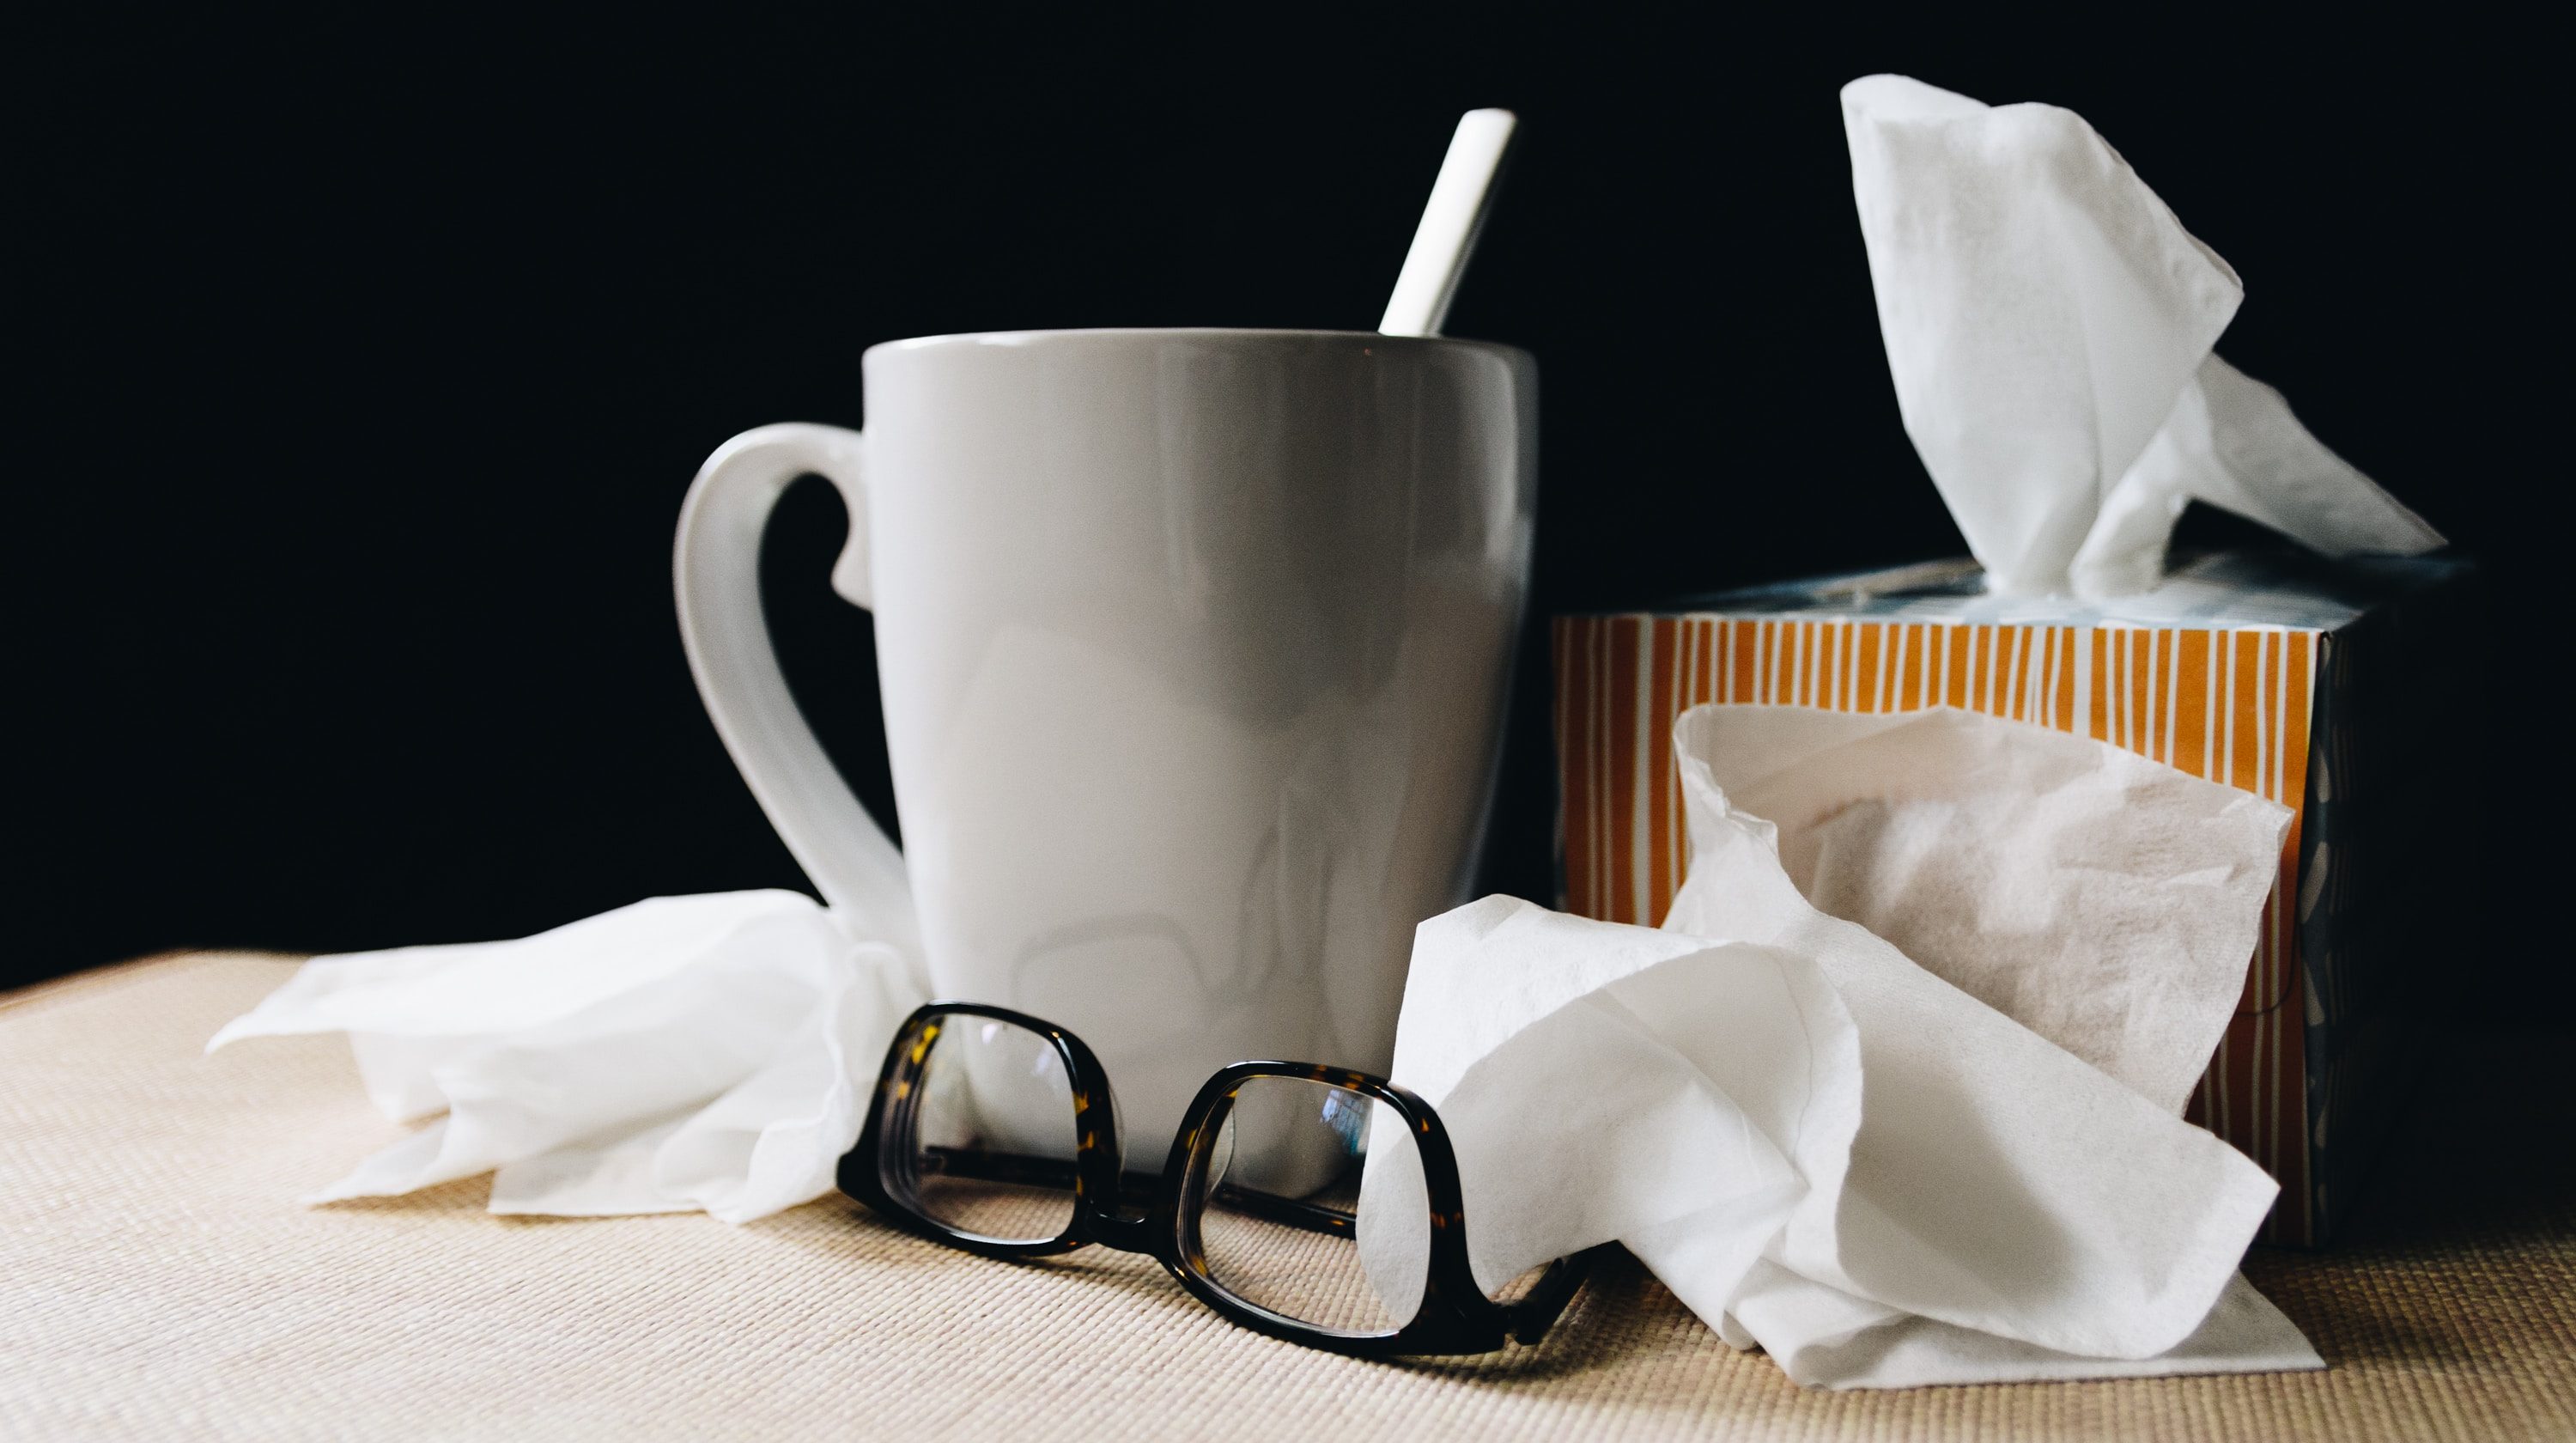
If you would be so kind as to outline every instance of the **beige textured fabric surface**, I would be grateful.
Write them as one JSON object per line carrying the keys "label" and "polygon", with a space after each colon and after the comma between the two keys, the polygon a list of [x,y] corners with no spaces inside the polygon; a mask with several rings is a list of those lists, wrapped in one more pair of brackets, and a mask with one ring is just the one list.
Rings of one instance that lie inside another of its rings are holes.
{"label": "beige textured fabric surface", "polygon": [[[97,974],[0,1003],[0,1438],[1046,1438],[1339,1440],[1563,1438],[2576,1438],[2576,1189],[2565,1149],[2567,1082],[2541,1039],[2501,1051],[2506,1079],[2444,1068],[2348,1249],[2328,1257],[2257,1252],[2248,1272],[2314,1339],[2332,1367],[2325,1373],[1840,1394],[1802,1393],[1761,1356],[1733,1354],[1632,1263],[1599,1276],[1546,1345],[1478,1363],[1397,1365],[1340,1359],[1241,1332],[1199,1307],[1147,1262],[1104,1255],[1028,1267],[985,1262],[905,1238],[830,1200],[739,1230],[697,1216],[595,1221],[506,1220],[483,1214],[480,1179],[399,1201],[306,1210],[291,1202],[394,1134],[365,1104],[337,1039],[268,1040],[202,1059],[204,1038],[288,974],[278,959],[199,955]],[[2518,1129],[2526,1161],[2498,1166],[2491,1134]]]}

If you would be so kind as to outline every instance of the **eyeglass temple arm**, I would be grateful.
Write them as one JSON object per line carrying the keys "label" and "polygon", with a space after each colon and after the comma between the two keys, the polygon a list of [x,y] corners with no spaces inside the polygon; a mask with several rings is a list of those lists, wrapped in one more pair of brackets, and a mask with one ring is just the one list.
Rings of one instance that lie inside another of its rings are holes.
{"label": "eyeglass temple arm", "polygon": [[[1075,1164],[1066,1159],[932,1146],[925,1150],[941,1159],[941,1170],[949,1175],[987,1181],[1062,1188],[1074,1185]],[[1355,1222],[1351,1214],[1336,1208],[1221,1183],[1213,1195],[1266,1220],[1318,1233],[1349,1235]],[[1138,1204],[1151,1202],[1159,1181],[1150,1174],[1122,1174],[1120,1202]]]}
{"label": "eyeglass temple arm", "polygon": [[1355,1216],[1347,1210],[1222,1183],[1212,1192],[1214,1197],[1264,1220],[1316,1233],[1351,1235],[1355,1226]]}
{"label": "eyeglass temple arm", "polygon": [[1529,1293],[1507,1306],[1507,1314],[1514,1339],[1524,1345],[1536,1344],[1562,1315],[1595,1263],[1617,1245],[1603,1244],[1552,1262]]}
{"label": "eyeglass temple arm", "polygon": [[[945,1175],[994,1182],[1063,1189],[1077,1186],[1077,1165],[1072,1159],[931,1145],[922,1150],[940,1160],[939,1170]],[[1133,1204],[1151,1203],[1158,1180],[1149,1174],[1121,1173],[1118,1202]]]}

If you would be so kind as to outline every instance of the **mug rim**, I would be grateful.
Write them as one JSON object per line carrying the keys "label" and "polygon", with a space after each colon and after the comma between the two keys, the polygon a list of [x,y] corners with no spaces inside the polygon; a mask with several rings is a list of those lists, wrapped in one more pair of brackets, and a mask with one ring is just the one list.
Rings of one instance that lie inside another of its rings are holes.
{"label": "mug rim", "polygon": [[888,340],[866,347],[861,359],[883,352],[906,352],[954,346],[995,346],[1015,348],[1072,342],[1124,339],[1190,339],[1202,341],[1278,342],[1291,340],[1365,343],[1403,348],[1428,347],[1464,348],[1502,354],[1534,363],[1536,358],[1525,349],[1500,342],[1445,336],[1403,336],[1378,332],[1311,328],[1185,326],[1181,327],[1126,327],[1048,328],[951,333]]}

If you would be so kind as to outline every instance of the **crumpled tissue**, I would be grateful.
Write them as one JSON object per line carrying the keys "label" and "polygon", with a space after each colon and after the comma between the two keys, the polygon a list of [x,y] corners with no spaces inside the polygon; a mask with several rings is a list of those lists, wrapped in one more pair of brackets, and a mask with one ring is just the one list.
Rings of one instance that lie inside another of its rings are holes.
{"label": "crumpled tissue", "polygon": [[367,1094],[392,1121],[436,1120],[361,1162],[349,1176],[305,1198],[309,1203],[398,1194],[492,1171],[491,1212],[591,1216],[702,1210],[731,1223],[756,1219],[824,1194],[859,1128],[881,1055],[903,1016],[924,997],[917,961],[893,942],[795,892],[756,891],[648,900],[525,939],[481,945],[427,946],[313,960],[259,1006],[217,1032],[208,1051],[251,1036],[346,1032]]}
{"label": "crumpled tissue", "polygon": [[2191,498],[2249,517],[2328,555],[2419,554],[2443,544],[2439,533],[2308,433],[2276,390],[2237,371],[2211,350],[2244,297],[2237,273],[2192,234],[2079,115],[2047,104],[1992,106],[1905,77],[1881,74],[1852,82],[1841,93],[1854,187],[1889,363],[1906,429],[1991,584],[2000,591],[2100,598],[2148,591],[2162,575],[2167,539]]}
{"label": "crumpled tissue", "polygon": [[[1437,1106],[1457,1147],[1472,1265],[1486,1288],[1581,1248],[1617,1239],[1735,1347],[1763,1346],[1798,1383],[1839,1388],[2322,1367],[2295,1327],[2235,1273],[2278,1188],[2253,1162],[2176,1114],[2237,997],[2289,813],[2278,805],[2078,737],[1957,711],[1850,717],[1801,708],[1700,707],[1676,726],[1695,858],[1663,929],[1585,921],[1494,896],[1421,925],[1405,998],[1393,1074]],[[1404,1223],[1422,1209],[1418,1168],[1369,1167],[1358,1227],[1365,1262],[1384,1296],[1417,1295],[1420,1266]]]}

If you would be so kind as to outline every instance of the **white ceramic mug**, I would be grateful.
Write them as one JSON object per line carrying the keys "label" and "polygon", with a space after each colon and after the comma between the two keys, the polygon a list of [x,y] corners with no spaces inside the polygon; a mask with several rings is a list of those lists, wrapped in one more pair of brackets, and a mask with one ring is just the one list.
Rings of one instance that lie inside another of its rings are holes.
{"label": "white ceramic mug", "polygon": [[[1220,1065],[1257,1056],[1386,1070],[1414,925],[1463,898],[1485,821],[1530,557],[1535,487],[1535,361],[1507,346],[1357,333],[1193,329],[992,333],[888,342],[865,352],[866,431],[784,424],[739,435],[709,458],[683,507],[675,564],[682,633],[707,709],[767,815],[826,900],[918,943],[938,995],[1010,1005],[1070,1027],[1099,1052],[1124,1102],[1131,1166],[1152,1170],[1195,1087]],[[768,645],[756,578],[761,531],[779,493],[807,472],[836,483],[852,521],[833,587],[872,612],[903,854],[866,817],[799,716]]]}

